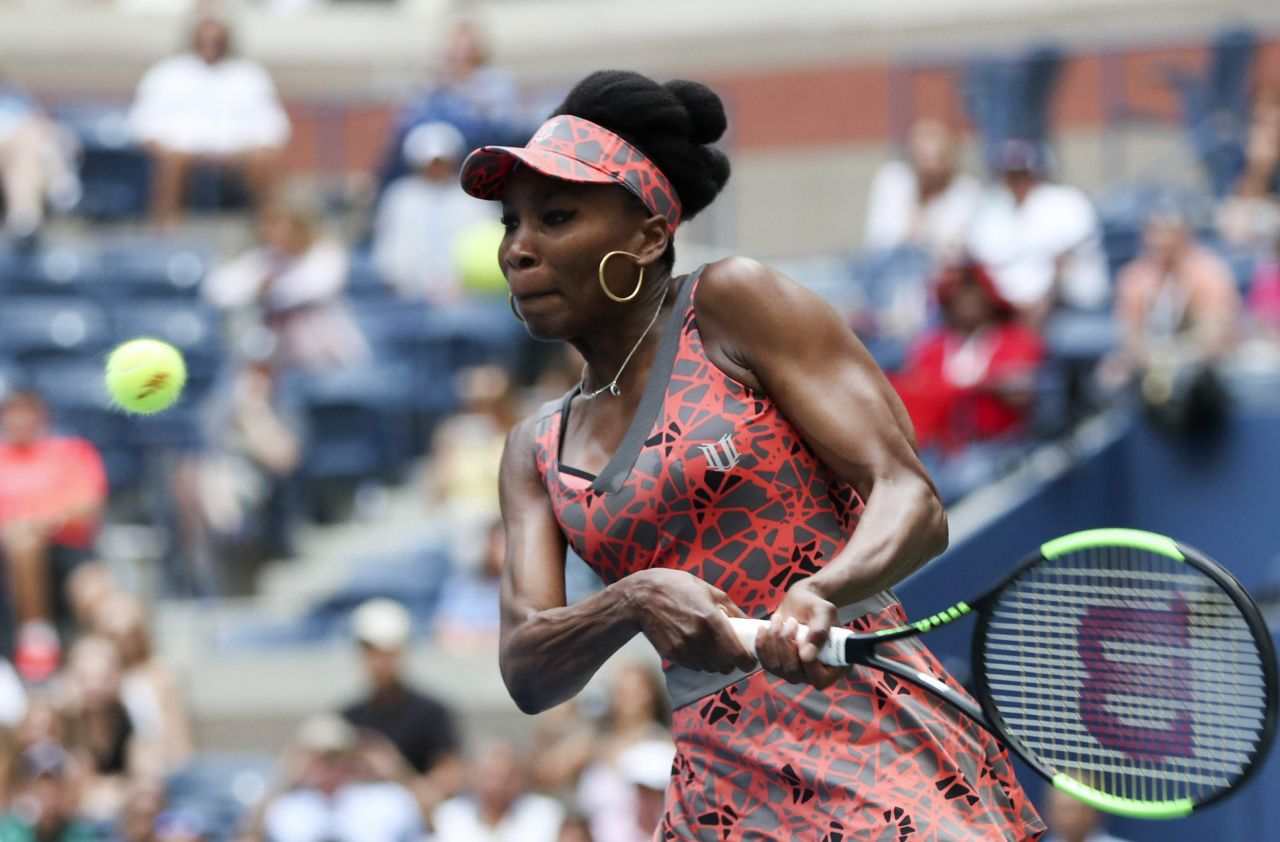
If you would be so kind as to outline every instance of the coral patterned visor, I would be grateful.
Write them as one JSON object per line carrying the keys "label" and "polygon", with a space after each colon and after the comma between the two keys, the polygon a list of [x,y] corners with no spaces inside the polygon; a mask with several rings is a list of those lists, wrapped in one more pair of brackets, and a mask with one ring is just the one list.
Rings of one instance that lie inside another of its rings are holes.
{"label": "coral patterned visor", "polygon": [[620,185],[638,198],[650,212],[664,217],[673,232],[681,219],[681,205],[671,184],[658,168],[638,150],[619,136],[585,119],[560,114],[546,121],[524,147],[485,146],[473,151],[464,162],[461,173],[461,183],[465,192],[482,199],[501,199],[510,175],[520,163],[548,176],[572,182]]}

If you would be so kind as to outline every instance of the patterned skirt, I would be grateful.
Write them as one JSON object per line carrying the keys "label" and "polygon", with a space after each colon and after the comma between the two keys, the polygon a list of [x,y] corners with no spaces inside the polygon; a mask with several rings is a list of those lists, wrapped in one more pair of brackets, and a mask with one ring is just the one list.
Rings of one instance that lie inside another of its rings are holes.
{"label": "patterned skirt", "polygon": [[[759,840],[833,842],[868,840],[892,842],[982,842],[1038,839],[1045,827],[1017,781],[1007,753],[988,733],[934,696],[881,671],[857,666],[848,677],[824,691],[790,683],[760,671],[676,711],[673,726],[678,751],[666,797],[666,814],[654,840]],[[955,683],[918,638],[885,645],[892,658]],[[879,617],[862,618],[877,628],[906,622],[896,604]]]}

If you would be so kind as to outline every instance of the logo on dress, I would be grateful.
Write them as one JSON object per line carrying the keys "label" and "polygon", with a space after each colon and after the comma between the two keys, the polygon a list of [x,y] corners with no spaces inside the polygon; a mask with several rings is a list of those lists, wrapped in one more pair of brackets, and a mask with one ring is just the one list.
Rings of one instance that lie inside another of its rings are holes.
{"label": "logo on dress", "polygon": [[731,434],[726,434],[715,443],[698,444],[699,448],[711,469],[722,472],[730,470],[740,462],[740,456],[734,444]]}

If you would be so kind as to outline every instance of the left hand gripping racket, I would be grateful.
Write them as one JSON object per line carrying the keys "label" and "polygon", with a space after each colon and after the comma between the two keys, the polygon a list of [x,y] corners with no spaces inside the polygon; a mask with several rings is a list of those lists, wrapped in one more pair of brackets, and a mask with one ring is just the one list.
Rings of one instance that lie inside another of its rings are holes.
{"label": "left hand gripping racket", "polygon": [[[869,665],[911,682],[948,702],[997,737],[1054,786],[1105,812],[1145,819],[1176,818],[1220,800],[1242,785],[1263,762],[1275,732],[1278,693],[1275,648],[1262,616],[1244,588],[1220,565],[1193,549],[1160,535],[1129,529],[1100,529],[1074,533],[1044,544],[1003,581],[983,595],[906,626],[864,635],[833,627],[818,659],[832,665]],[[892,660],[889,643],[933,630],[972,612],[978,615],[971,656],[977,703],[936,677]],[[751,652],[764,620],[731,619],[738,636]]]}

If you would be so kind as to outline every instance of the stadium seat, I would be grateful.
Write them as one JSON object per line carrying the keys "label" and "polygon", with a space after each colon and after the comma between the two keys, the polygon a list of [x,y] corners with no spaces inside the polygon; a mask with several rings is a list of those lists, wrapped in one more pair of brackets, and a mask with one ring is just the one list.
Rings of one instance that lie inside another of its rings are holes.
{"label": "stadium seat", "polygon": [[92,219],[113,219],[133,217],[141,214],[147,207],[150,173],[150,161],[144,150],[133,142],[127,120],[128,106],[123,103],[79,102],[56,105],[51,110],[52,116],[74,133],[82,149],[80,172],[83,194],[76,211]]}
{"label": "stadium seat", "polygon": [[97,264],[97,254],[86,249],[58,246],[30,253],[0,252],[0,294],[24,296],[44,296],[49,295],[84,296],[90,292]]}
{"label": "stadium seat", "polygon": [[171,774],[166,782],[166,792],[169,809],[194,810],[205,824],[203,838],[211,842],[224,842],[233,838],[241,816],[265,795],[276,774],[277,763],[270,754],[251,752],[206,752],[195,755],[182,769]]}
{"label": "stadium seat", "polygon": [[133,241],[114,242],[103,248],[99,281],[103,294],[118,300],[121,296],[134,297],[194,297],[209,267],[210,255],[207,248],[200,245],[141,239]]}
{"label": "stadium seat", "polygon": [[40,362],[30,367],[30,383],[43,397],[51,409],[55,430],[64,434],[81,436],[92,442],[101,453],[113,491],[134,487],[141,477],[146,455],[134,445],[130,429],[130,420],[113,408],[106,391],[101,364],[94,360],[66,359]]}
{"label": "stadium seat", "polygon": [[351,254],[351,262],[346,289],[347,296],[354,299],[386,299],[391,297],[392,291],[383,281],[373,263],[370,251],[364,248],[355,248]]}
{"label": "stadium seat", "polygon": [[150,336],[169,342],[182,352],[186,360],[188,372],[187,401],[194,400],[206,393],[225,360],[217,314],[198,302],[141,299],[137,300],[123,300],[108,310],[116,343],[141,336]]}
{"label": "stadium seat", "polygon": [[351,480],[387,476],[399,470],[410,451],[408,408],[404,383],[412,382],[411,373],[404,364],[386,363],[300,376],[298,384],[308,423],[308,443],[303,472],[312,479],[330,480],[334,479]]}
{"label": "stadium seat", "polygon": [[109,345],[111,334],[105,312],[94,302],[62,296],[7,296],[0,310],[0,355],[10,356],[24,363],[53,358],[72,358],[98,354]]}

